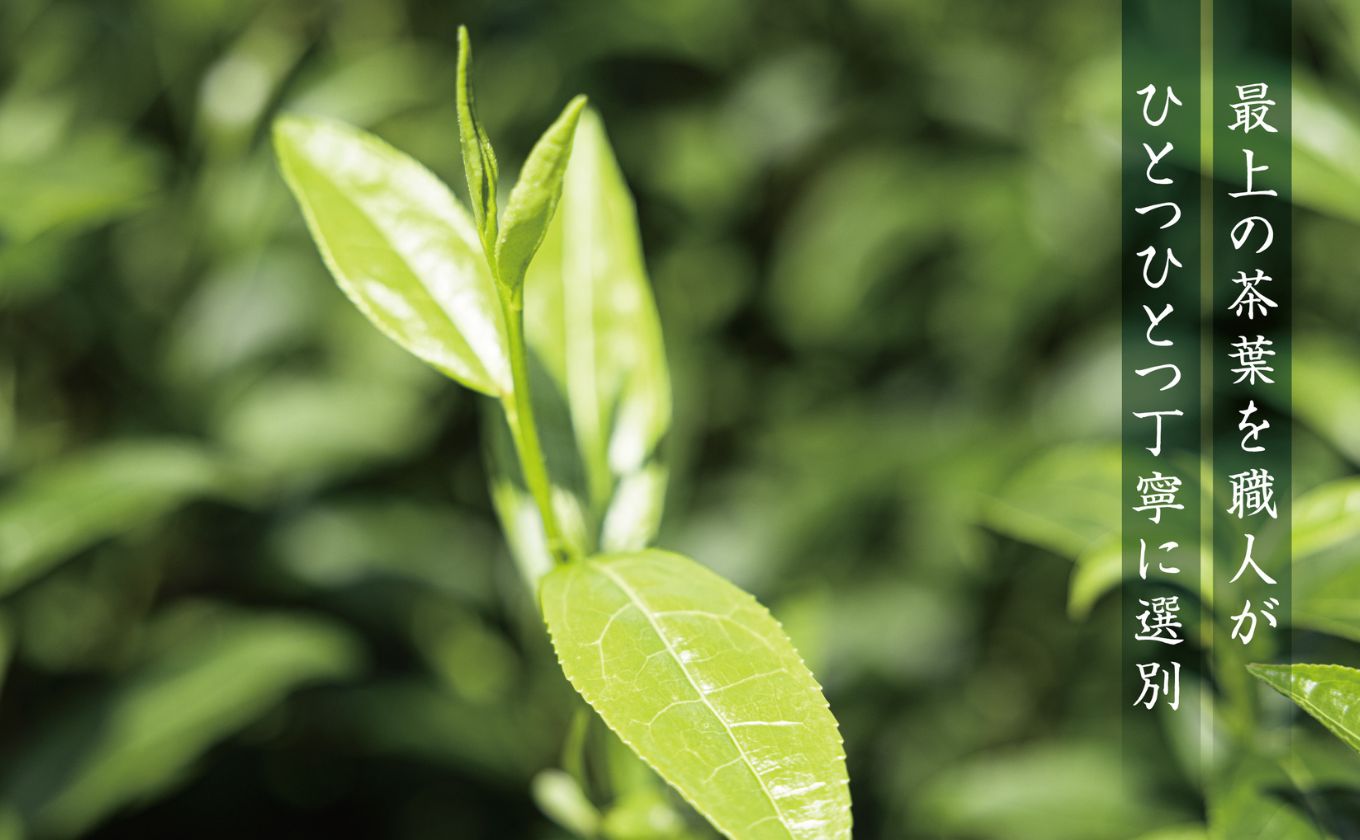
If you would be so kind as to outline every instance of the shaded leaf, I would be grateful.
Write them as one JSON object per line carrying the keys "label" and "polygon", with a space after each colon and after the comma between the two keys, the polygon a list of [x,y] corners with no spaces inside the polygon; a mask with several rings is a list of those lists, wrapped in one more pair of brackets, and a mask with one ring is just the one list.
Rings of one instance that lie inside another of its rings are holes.
{"label": "shaded leaf", "polygon": [[1295,339],[1293,370],[1293,408],[1299,418],[1305,421],[1338,450],[1352,460],[1360,460],[1360,426],[1353,421],[1360,412],[1360,352],[1352,343],[1340,338],[1311,331],[1300,335]]}
{"label": "shaded leaf", "polygon": [[220,463],[198,446],[184,442],[148,440],[114,443],[76,455],[30,474],[0,497],[0,596],[13,590],[58,562],[100,540],[127,531],[172,510],[186,500],[221,488],[224,476]]}
{"label": "shaded leaf", "polygon": [[1298,794],[1286,770],[1273,760],[1259,755],[1245,754],[1236,759],[1235,764],[1222,774],[1208,796],[1210,824],[1209,836],[1215,840],[1335,840],[1335,836],[1314,825],[1311,818],[1296,808],[1292,801]]}
{"label": "shaded leaf", "polygon": [[0,204],[0,236],[23,243],[53,229],[72,231],[99,224],[133,211],[146,204],[158,187],[159,165],[151,151],[112,131],[86,127],[81,135],[64,144],[47,149],[42,155],[7,158],[0,154],[0,190],[7,199]]}
{"label": "shaded leaf", "polygon": [[1296,562],[1360,536],[1360,478],[1348,478],[1323,485],[1303,494],[1295,501],[1292,514],[1293,556]]}
{"label": "shaded leaf", "polygon": [[476,113],[474,94],[470,83],[471,45],[466,27],[460,26],[458,31],[457,106],[462,158],[475,222],[486,254],[494,254],[494,244],[497,240],[497,211],[496,191],[499,174],[497,161],[490,141]]}
{"label": "shaded leaf", "polygon": [[1073,559],[1120,528],[1120,494],[1121,456],[1117,447],[1081,445],[1072,445],[1053,449],[1026,465],[1013,475],[984,511],[985,522],[991,527],[1008,535],[1049,549]]}
{"label": "shaded leaf", "polygon": [[920,795],[918,810],[921,825],[942,836],[999,837],[1017,840],[1120,840],[1139,830],[1162,822],[1166,819],[1124,772],[1118,752],[1091,744],[1060,742],[1016,749],[1006,753],[990,753],[942,770]]}
{"label": "shaded leaf", "polygon": [[849,838],[851,817],[844,756],[837,727],[819,687],[776,621],[749,595],[693,561],[671,553],[652,550],[603,556],[559,566],[542,579],[540,602],[567,678],[617,734],[717,827],[732,838]]}
{"label": "shaded leaf", "polygon": [[356,652],[350,637],[329,623],[296,615],[234,613],[221,608],[197,608],[163,619],[157,638],[164,645],[145,665],[95,698],[91,704],[59,717],[32,742],[30,749],[11,765],[3,783],[5,798],[17,804],[27,823],[44,836],[76,836],[122,805],[154,795],[176,782],[208,747],[250,722],[303,682],[346,675],[356,666]]}
{"label": "shaded leaf", "polygon": [[297,199],[328,268],[348,297],[377,327],[411,353],[474,390],[495,396],[511,391],[505,330],[493,284],[474,225],[445,185],[420,164],[365,132],[333,121],[286,116],[275,123],[275,147],[285,177]]}

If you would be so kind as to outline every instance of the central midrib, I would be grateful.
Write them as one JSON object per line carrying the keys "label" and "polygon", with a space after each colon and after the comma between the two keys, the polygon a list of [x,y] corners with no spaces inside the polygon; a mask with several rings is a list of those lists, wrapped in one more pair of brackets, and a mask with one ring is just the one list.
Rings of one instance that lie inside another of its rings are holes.
{"label": "central midrib", "polygon": [[793,836],[785,821],[785,815],[740,743],[736,738],[724,716],[712,705],[670,643],[655,620],[653,613],[637,592],[603,563],[598,563],[594,566],[622,591],[644,616],[670,656],[691,686],[698,698],[720,723],[724,731],[757,783],[786,832]]}

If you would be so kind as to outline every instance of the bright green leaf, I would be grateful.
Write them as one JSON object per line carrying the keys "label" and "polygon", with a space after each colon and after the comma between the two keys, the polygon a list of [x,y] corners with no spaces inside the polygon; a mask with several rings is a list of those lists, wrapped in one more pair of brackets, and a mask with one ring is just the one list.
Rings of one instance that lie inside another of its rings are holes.
{"label": "bright green leaf", "polygon": [[284,175],[298,201],[328,268],[353,303],[383,332],[413,354],[472,389],[495,396],[511,391],[505,330],[493,282],[473,222],[442,182],[418,163],[370,135],[337,122],[286,116],[275,123],[275,145]]}
{"label": "bright green leaf", "polygon": [[224,609],[198,607],[163,619],[156,637],[163,645],[143,666],[84,708],[75,708],[55,719],[31,741],[31,749],[9,764],[3,783],[3,798],[16,803],[30,825],[44,836],[75,836],[121,805],[153,795],[176,783],[207,748],[261,715],[301,683],[343,676],[356,666],[357,652],[350,637],[331,624],[295,615],[234,613]]}
{"label": "bright green leaf", "polygon": [[119,534],[164,514],[191,498],[221,488],[224,475],[220,464],[201,448],[184,442],[147,440],[115,443],[77,455],[32,473],[0,496],[0,596],[16,588],[62,560],[104,538]]}
{"label": "bright green leaf", "polygon": [[[658,447],[671,422],[671,389],[660,323],[643,261],[635,208],[598,116],[588,109],[581,117],[559,207],[525,281],[526,337],[536,364],[535,409],[554,481],[588,523],[582,552],[636,550],[649,545],[659,524],[668,476],[658,457]],[[501,518],[515,545],[516,555],[533,580],[546,568],[547,553],[531,498],[514,484],[514,457],[493,458],[493,488]]]}
{"label": "bright green leaf", "polygon": [[496,247],[496,262],[500,279],[516,296],[520,294],[526,271],[545,236],[562,194],[563,182],[572,150],[574,134],[586,101],[584,96],[577,96],[570,101],[556,121],[546,130],[532,149],[510,194]]}
{"label": "bright green leaf", "polygon": [[599,713],[609,726],[718,828],[732,838],[849,838],[851,822],[848,782],[838,727],[816,682],[776,621],[749,595],[693,561],[671,553],[651,550],[602,556],[557,567],[541,580],[541,604],[562,667],[575,688]]}
{"label": "bright green leaf", "polygon": [[471,47],[466,27],[460,26],[458,32],[459,51],[457,73],[457,106],[462,156],[474,218],[486,253],[492,254],[497,237],[497,211],[496,191],[499,174],[498,166],[491,142],[477,116],[474,96],[470,81]]}
{"label": "bright green leaf", "polygon": [[1286,665],[1266,664],[1254,664],[1247,666],[1251,673],[1293,701],[1354,749],[1360,752],[1360,670],[1337,665],[1301,664]]}

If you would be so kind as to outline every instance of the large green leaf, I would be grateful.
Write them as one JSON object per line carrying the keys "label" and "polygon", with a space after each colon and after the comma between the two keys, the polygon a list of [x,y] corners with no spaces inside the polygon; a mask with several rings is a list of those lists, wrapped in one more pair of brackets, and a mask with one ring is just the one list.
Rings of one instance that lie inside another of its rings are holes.
{"label": "large green leaf", "polygon": [[1282,665],[1268,664],[1253,664],[1248,666],[1251,673],[1293,701],[1354,749],[1360,752],[1360,670],[1337,665],[1305,664]]}
{"label": "large green leaf", "polygon": [[253,720],[301,683],[346,675],[357,663],[357,651],[347,633],[327,622],[296,615],[243,613],[203,604],[163,618],[152,634],[154,651],[140,668],[105,691],[93,693],[89,702],[51,718],[7,769],[3,782],[3,799],[16,804],[26,821],[40,836],[75,836],[121,805],[157,794],[176,782],[208,747]]}
{"label": "large green leaf", "polygon": [[572,684],[619,736],[723,832],[734,838],[849,838],[851,825],[850,800],[841,737],[819,687],[777,622],[752,597],[694,561],[672,553],[652,550],[601,556],[560,566],[542,578],[541,604],[560,662]]}
{"label": "large green leaf", "polygon": [[122,533],[166,513],[191,498],[220,488],[224,475],[221,464],[200,447],[180,441],[148,440],[113,443],[75,455],[28,475],[0,497],[0,596],[17,588],[60,561],[102,539]]}
{"label": "large green leaf", "polygon": [[[659,320],[644,265],[634,205],[597,114],[587,109],[580,120],[558,210],[525,281],[526,333],[540,379],[534,382],[535,407],[555,482],[560,483],[568,518],[583,520],[582,552],[634,550],[648,546],[659,524],[667,477],[656,451],[671,422],[670,382]],[[499,511],[524,566],[542,571],[545,554],[531,499],[513,486],[513,459],[497,459],[495,491]]]}
{"label": "large green leaf", "polygon": [[445,185],[417,162],[370,135],[340,123],[312,118],[284,117],[275,124],[275,145],[283,172],[298,201],[329,270],[356,306],[381,330],[413,354],[472,389],[495,396],[511,392],[506,336],[495,289],[474,224]]}

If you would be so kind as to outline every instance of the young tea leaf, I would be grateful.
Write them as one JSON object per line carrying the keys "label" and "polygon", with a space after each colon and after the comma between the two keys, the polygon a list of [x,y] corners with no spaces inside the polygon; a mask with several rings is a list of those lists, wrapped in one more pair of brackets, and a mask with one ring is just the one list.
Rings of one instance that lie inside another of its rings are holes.
{"label": "young tea leaf", "polygon": [[[543,378],[534,390],[536,409],[555,482],[574,498],[588,522],[585,554],[641,549],[649,545],[659,524],[668,476],[657,452],[671,422],[671,391],[660,323],[644,264],[634,204],[597,113],[588,109],[581,115],[559,206],[525,280],[524,299],[527,340]],[[493,478],[503,523],[513,538],[517,558],[526,569],[546,570],[546,546],[535,532],[533,503],[522,491],[513,505],[513,461],[493,458]],[[570,457],[553,458],[555,448],[570,449]]]}
{"label": "young tea leaf", "polygon": [[565,673],[575,687],[625,743],[654,768],[721,831],[736,840],[772,838],[850,838],[850,800],[841,737],[820,688],[777,622],[748,594],[692,560],[669,552],[649,550],[600,556],[559,566],[543,578],[540,593],[543,613]]}
{"label": "young tea leaf", "polygon": [[570,101],[556,121],[547,129],[532,149],[510,194],[496,248],[495,257],[501,282],[519,299],[526,270],[544,238],[560,199],[576,128],[586,101],[584,96],[577,96]]}
{"label": "young tea leaf", "polygon": [[497,238],[497,213],[496,190],[499,174],[497,161],[490,141],[476,114],[474,94],[470,82],[471,46],[466,27],[460,26],[458,32],[459,50],[457,72],[457,107],[462,156],[475,221],[486,253],[494,255],[494,244]]}
{"label": "young tea leaf", "polygon": [[1252,664],[1247,667],[1252,674],[1293,701],[1354,749],[1360,752],[1360,670],[1337,665],[1301,664],[1287,665],[1265,664]]}
{"label": "young tea leaf", "polygon": [[330,271],[352,302],[383,332],[413,354],[472,389],[494,396],[512,391],[505,332],[494,285],[473,223],[443,183],[417,162],[364,132],[336,122],[287,116],[275,123],[274,140],[282,170],[307,219],[308,226]]}

